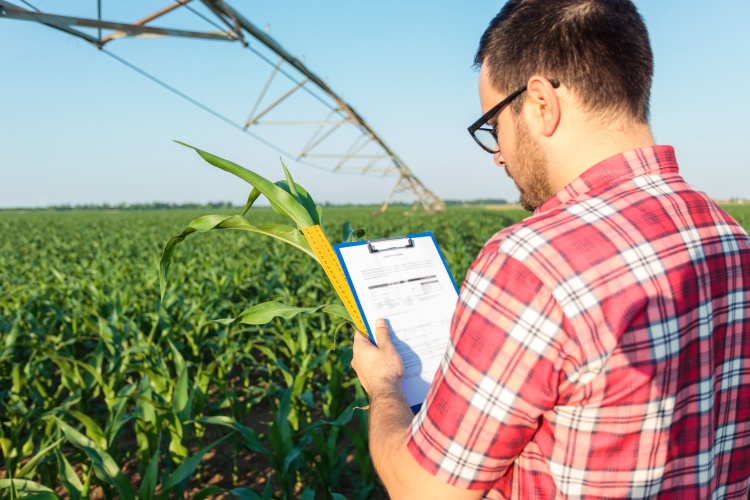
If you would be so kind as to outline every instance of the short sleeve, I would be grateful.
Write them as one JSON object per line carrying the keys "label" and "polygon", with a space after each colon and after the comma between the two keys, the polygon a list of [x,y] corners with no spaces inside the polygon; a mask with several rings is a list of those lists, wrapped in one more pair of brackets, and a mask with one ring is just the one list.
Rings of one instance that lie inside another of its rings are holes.
{"label": "short sleeve", "polygon": [[491,489],[506,473],[508,469],[537,431],[542,414],[553,407],[557,397],[559,358],[568,337],[564,331],[562,310],[547,288],[524,264],[504,254],[493,252],[479,256],[467,275],[451,325],[451,340],[422,408],[413,421],[407,448],[423,468],[451,484],[470,489]]}

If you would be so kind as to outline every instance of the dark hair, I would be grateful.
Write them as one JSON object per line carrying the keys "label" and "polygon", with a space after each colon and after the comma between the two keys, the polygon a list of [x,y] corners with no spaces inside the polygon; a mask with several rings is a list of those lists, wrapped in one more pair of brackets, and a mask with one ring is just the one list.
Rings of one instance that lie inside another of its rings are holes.
{"label": "dark hair", "polygon": [[[577,95],[585,108],[603,117],[623,114],[641,122],[648,122],[651,81],[653,74],[653,58],[646,25],[631,0],[509,0],[482,35],[475,59],[476,66],[486,64],[490,67],[492,85],[499,91],[506,94],[526,84],[529,78],[535,74],[558,80]],[[518,100],[512,108],[516,113],[520,112],[524,100]]]}

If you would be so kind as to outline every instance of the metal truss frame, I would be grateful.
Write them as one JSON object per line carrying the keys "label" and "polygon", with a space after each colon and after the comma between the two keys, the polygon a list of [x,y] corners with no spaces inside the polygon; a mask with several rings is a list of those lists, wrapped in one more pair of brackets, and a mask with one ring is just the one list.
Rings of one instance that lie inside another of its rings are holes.
{"label": "metal truss frame", "polygon": [[[259,42],[280,58],[275,62],[252,48],[253,52],[273,67],[269,77],[243,125],[237,125],[246,132],[250,127],[267,126],[315,126],[315,131],[295,157],[301,164],[310,160],[324,160],[335,163],[332,172],[346,171],[367,174],[394,175],[399,178],[378,212],[385,212],[396,193],[411,193],[417,198],[410,213],[422,206],[427,213],[444,210],[444,203],[417,178],[403,161],[353,108],[297,58],[293,56],[265,32],[257,27],[223,0],[178,0],[134,22],[103,20],[101,14],[101,0],[96,0],[98,17],[94,19],[61,15],[23,8],[6,0],[0,0],[0,19],[4,18],[37,22],[85,40],[100,49],[114,40],[141,37],[180,37],[237,42],[250,49],[250,40]],[[321,121],[263,120],[268,114],[285,103],[302,89],[329,109],[328,114]],[[218,30],[212,31],[201,31],[158,27],[148,24],[177,9],[189,9]],[[338,130],[346,126],[354,127],[359,133],[348,149],[340,153],[321,152],[321,145]],[[264,101],[273,82],[281,72],[291,83],[290,89],[268,105]],[[203,5],[210,15],[197,12],[190,3]],[[78,28],[96,28],[97,37]],[[104,38],[101,30],[109,32]]]}

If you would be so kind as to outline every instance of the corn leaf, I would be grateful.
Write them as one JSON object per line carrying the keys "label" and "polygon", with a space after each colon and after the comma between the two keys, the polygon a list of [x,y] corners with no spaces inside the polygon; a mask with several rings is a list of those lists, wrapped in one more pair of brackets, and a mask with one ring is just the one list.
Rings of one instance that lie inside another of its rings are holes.
{"label": "corn leaf", "polygon": [[143,478],[139,492],[138,500],[153,500],[158,478],[159,455],[161,450],[157,447],[155,452],[151,459]]}
{"label": "corn leaf", "polygon": [[296,190],[296,185],[293,180],[289,171],[283,161],[281,160],[282,165],[285,175],[287,182],[287,191],[299,201],[299,196]]}
{"label": "corn leaf", "polygon": [[182,422],[186,422],[190,417],[190,412],[192,403],[192,399],[189,394],[189,384],[188,371],[187,367],[183,367],[179,375],[173,391],[172,406],[176,416]]}
{"label": "corn leaf", "polygon": [[204,455],[209,451],[228,438],[232,434],[228,434],[198,451],[195,455],[189,457],[182,462],[167,479],[164,484],[162,492],[158,498],[167,498],[169,492],[183,481],[191,476],[200,463]]}
{"label": "corn leaf", "polygon": [[181,421],[175,413],[169,413],[164,416],[170,436],[168,449],[173,460],[177,458],[176,463],[180,459],[185,459],[189,456],[189,451],[185,444],[185,440],[186,436],[184,427]]}
{"label": "corn leaf", "polygon": [[166,244],[160,260],[160,290],[162,300],[165,295],[168,272],[176,245],[183,241],[187,236],[195,232],[205,232],[215,229],[223,229],[240,230],[262,234],[278,239],[303,251],[316,260],[318,260],[306,239],[299,230],[288,226],[274,224],[255,226],[249,223],[244,217],[237,215],[230,216],[218,215],[207,215],[194,220],[185,228],[181,234],[173,237]]}
{"label": "corn leaf", "polygon": [[274,417],[270,432],[270,440],[274,454],[274,460],[284,459],[293,449],[292,431],[288,420],[290,412],[291,396],[292,396],[291,389],[287,389],[282,397],[279,408]]}
{"label": "corn leaf", "polygon": [[196,494],[191,497],[191,500],[203,500],[207,498],[213,498],[227,491],[225,489],[215,485],[213,485],[200,489]]}
{"label": "corn leaf", "polygon": [[355,324],[349,312],[343,305],[335,304],[329,304],[322,307],[321,311],[332,316],[338,317],[352,324]]}
{"label": "corn leaf", "polygon": [[104,393],[106,398],[114,398],[114,394],[111,388],[107,385],[105,383],[100,373],[92,366],[76,359],[67,358],[55,355],[53,351],[47,351],[43,351],[47,357],[55,363],[66,376],[75,379],[80,378],[80,374],[73,369],[74,367],[78,367],[88,372],[94,379]]}
{"label": "corn leaf", "polygon": [[[54,494],[53,490],[39,483],[24,479],[0,479],[0,489],[14,489],[22,497],[27,498],[32,495],[24,495],[23,493],[37,494],[41,493]],[[48,498],[59,498],[55,495]]]}
{"label": "corn leaf", "polygon": [[298,200],[298,201],[305,209],[315,224],[321,224],[317,207],[310,194],[300,185],[294,182],[289,171],[282,160],[282,166],[284,170],[286,178],[286,181],[280,181],[275,184],[289,193]]}
{"label": "corn leaf", "polygon": [[96,422],[87,415],[74,410],[71,410],[67,412],[82,423],[86,431],[86,436],[94,442],[98,446],[103,449],[107,449],[107,441],[104,433]]}
{"label": "corn leaf", "polygon": [[271,486],[272,484],[271,479],[271,475],[269,474],[266,481],[266,485],[263,492],[263,500],[271,500],[272,496],[272,491]]}
{"label": "corn leaf", "polygon": [[205,417],[197,419],[196,422],[207,424],[212,424],[225,426],[238,432],[243,438],[249,449],[267,455],[269,452],[260,442],[255,431],[239,423],[233,418],[225,416],[213,416],[211,417]]}
{"label": "corn leaf", "polygon": [[58,448],[55,451],[57,460],[59,477],[67,493],[70,500],[78,500],[82,498],[83,486],[80,479],[68,461]]}
{"label": "corn leaf", "polygon": [[172,353],[173,359],[175,366],[175,373],[181,373],[185,368],[186,364],[184,358],[171,340],[167,339],[168,344]]}
{"label": "corn leaf", "polygon": [[257,304],[241,312],[237,317],[211,320],[213,322],[225,325],[238,321],[243,324],[258,325],[263,325],[268,323],[278,316],[284,319],[290,319],[300,314],[312,314],[318,312],[323,312],[332,316],[336,316],[349,322],[353,323],[351,316],[344,306],[336,304],[331,304],[314,307],[299,307],[291,306],[275,301],[269,301],[259,304]]}
{"label": "corn leaf", "polygon": [[58,418],[55,418],[58,426],[72,444],[82,449],[89,459],[91,460],[94,472],[98,478],[116,488],[121,498],[134,498],[135,494],[128,479],[123,473],[109,454],[104,450],[98,446],[90,439]]}
{"label": "corn leaf", "polygon": [[257,188],[253,188],[247,200],[242,213],[242,216],[245,216],[247,212],[261,194],[261,193]]}
{"label": "corn leaf", "polygon": [[174,142],[195,150],[205,161],[244,180],[259,190],[268,200],[276,213],[291,218],[297,225],[301,229],[314,225],[312,218],[295,197],[278,186],[259,175],[237,164],[179,141]]}
{"label": "corn leaf", "polygon": [[239,320],[242,324],[263,325],[268,323],[276,317],[281,317],[285,319],[290,319],[301,313],[313,313],[318,311],[320,307],[303,308],[290,306],[274,301],[270,301],[255,305],[243,311],[237,317],[211,320],[216,323],[227,325]]}
{"label": "corn leaf", "polygon": [[26,463],[16,475],[17,478],[23,478],[32,473],[35,469],[40,460],[45,457],[48,453],[57,448],[64,439],[61,439],[51,444],[40,451]]}
{"label": "corn leaf", "polygon": [[[264,496],[262,497],[252,490],[248,488],[236,488],[230,491],[233,496],[242,500],[262,500],[267,497]],[[267,483],[270,484],[270,481]]]}
{"label": "corn leaf", "polygon": [[260,325],[269,323],[274,317],[281,317],[285,319],[290,319],[302,313],[309,314],[319,311],[322,307],[297,307],[288,305],[273,301],[258,304],[247,309],[234,318],[244,324]]}
{"label": "corn leaf", "polygon": [[[291,180],[291,176],[284,165],[285,173],[288,175],[287,180],[277,181],[275,184],[296,198],[298,201],[307,211],[314,223],[322,226],[322,211],[321,207],[316,206],[312,198],[306,190],[299,184]],[[261,193],[257,188],[253,188],[243,209],[242,215],[245,216],[248,211],[260,195]]]}
{"label": "corn leaf", "polygon": [[301,457],[302,450],[300,446],[296,446],[285,456],[282,470],[282,474],[286,475],[289,468],[297,459]]}

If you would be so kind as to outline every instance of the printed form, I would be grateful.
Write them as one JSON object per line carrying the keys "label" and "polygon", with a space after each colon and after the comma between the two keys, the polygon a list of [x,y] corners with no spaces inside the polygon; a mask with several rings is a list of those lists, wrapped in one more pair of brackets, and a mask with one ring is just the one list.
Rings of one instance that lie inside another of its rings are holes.
{"label": "printed form", "polygon": [[446,349],[450,332],[450,324],[458,297],[457,289],[431,234],[424,233],[414,236],[363,243],[337,245],[336,249],[359,306],[370,336],[376,342],[374,325],[377,318],[384,318],[388,321],[393,342],[402,358],[405,372],[401,385],[409,405],[413,407],[423,402]]}

